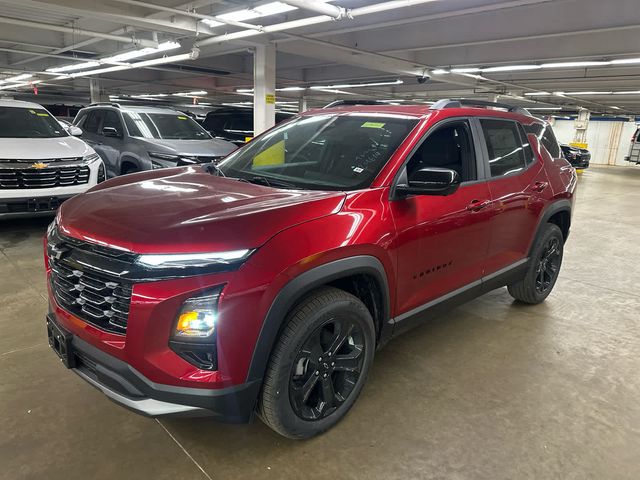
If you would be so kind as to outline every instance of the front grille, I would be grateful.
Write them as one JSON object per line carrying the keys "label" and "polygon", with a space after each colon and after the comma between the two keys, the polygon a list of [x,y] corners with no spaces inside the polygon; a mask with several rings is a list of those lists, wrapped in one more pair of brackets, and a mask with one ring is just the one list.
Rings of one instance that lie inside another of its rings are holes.
{"label": "front grille", "polygon": [[25,168],[2,168],[0,163],[0,189],[27,189],[50,188],[62,186],[69,186],[85,184],[89,182],[90,170],[88,166],[84,165],[64,165],[56,166],[48,165],[47,167],[39,169],[31,167]]}
{"label": "front grille", "polygon": [[131,285],[112,280],[88,270],[75,269],[67,265],[62,261],[53,260],[51,264],[51,285],[56,301],[63,309],[100,328],[107,331],[124,334],[126,331],[132,292]]}

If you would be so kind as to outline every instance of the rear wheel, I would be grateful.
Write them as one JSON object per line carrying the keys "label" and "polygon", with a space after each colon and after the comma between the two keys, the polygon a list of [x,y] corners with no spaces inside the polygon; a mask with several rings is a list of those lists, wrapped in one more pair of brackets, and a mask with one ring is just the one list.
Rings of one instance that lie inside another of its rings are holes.
{"label": "rear wheel", "polygon": [[290,438],[309,438],[330,428],[338,422],[352,406],[363,387],[373,357],[375,346],[375,333],[372,318],[365,305],[353,295],[333,287],[326,287],[309,294],[289,314],[287,323],[274,349],[267,371],[259,404],[259,413],[264,422],[277,432]]}
{"label": "rear wheel", "polygon": [[547,222],[544,226],[533,247],[529,265],[525,277],[520,281],[508,286],[508,290],[512,297],[525,303],[534,304],[540,303],[545,300],[552,290],[557,280],[562,262],[564,238],[559,226]]}

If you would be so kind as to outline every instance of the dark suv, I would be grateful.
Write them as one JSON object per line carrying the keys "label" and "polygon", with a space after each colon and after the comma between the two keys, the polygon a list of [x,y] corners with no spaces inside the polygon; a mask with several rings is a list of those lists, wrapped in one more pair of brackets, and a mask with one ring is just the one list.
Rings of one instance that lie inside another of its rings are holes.
{"label": "dark suv", "polygon": [[[253,125],[253,109],[243,108],[221,108],[208,112],[201,125],[214,137],[225,140],[240,146],[241,146],[254,136]],[[292,117],[294,115],[281,112],[276,112],[276,124]]]}
{"label": "dark suv", "polygon": [[97,103],[79,111],[73,123],[82,129],[82,137],[101,157],[106,167],[108,177],[155,169],[200,163],[217,162],[236,148],[233,144],[220,139],[215,139],[188,115],[170,108],[163,108],[143,106],[127,106],[114,103]]}
{"label": "dark suv", "polygon": [[530,305],[544,301],[558,278],[571,218],[577,173],[561,155],[549,126],[526,111],[495,103],[488,108],[461,100],[443,100],[432,106],[361,106],[308,111],[268,131],[226,158],[222,163],[169,169],[112,179],[65,203],[47,232],[45,264],[49,282],[48,340],[67,366],[119,404],[148,415],[207,413],[236,422],[250,420],[256,412],[271,428],[290,438],[307,438],[332,427],[351,408],[362,389],[376,350],[391,338],[448,308],[505,285],[516,300]]}

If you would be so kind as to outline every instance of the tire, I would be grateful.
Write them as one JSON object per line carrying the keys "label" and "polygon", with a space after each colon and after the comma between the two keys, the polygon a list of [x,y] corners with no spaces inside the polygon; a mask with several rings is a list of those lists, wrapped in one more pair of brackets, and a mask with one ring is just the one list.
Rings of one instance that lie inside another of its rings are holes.
{"label": "tire", "polygon": [[508,286],[508,291],[513,298],[527,304],[538,304],[544,301],[551,292],[556,282],[562,264],[564,240],[562,232],[556,224],[546,223],[536,239],[531,252],[529,266],[523,279]]}
{"label": "tire", "polygon": [[373,320],[366,306],[355,296],[333,287],[322,287],[304,297],[291,311],[270,358],[258,406],[258,413],[265,424],[285,437],[296,439],[310,438],[331,428],[347,413],[361,392],[374,356],[376,338]]}

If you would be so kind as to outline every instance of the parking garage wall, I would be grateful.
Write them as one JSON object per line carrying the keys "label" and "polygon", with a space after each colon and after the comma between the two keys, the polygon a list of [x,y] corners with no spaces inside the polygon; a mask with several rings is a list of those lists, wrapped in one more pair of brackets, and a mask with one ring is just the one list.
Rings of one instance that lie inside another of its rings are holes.
{"label": "parking garage wall", "polygon": [[[588,126],[587,135],[588,148],[592,153],[591,164],[626,166],[632,165],[624,161],[624,157],[628,155],[631,139],[637,127],[636,122],[606,121],[591,121]],[[574,120],[563,120],[557,119],[553,127],[559,142],[568,144],[572,142],[575,133],[574,124]]]}

